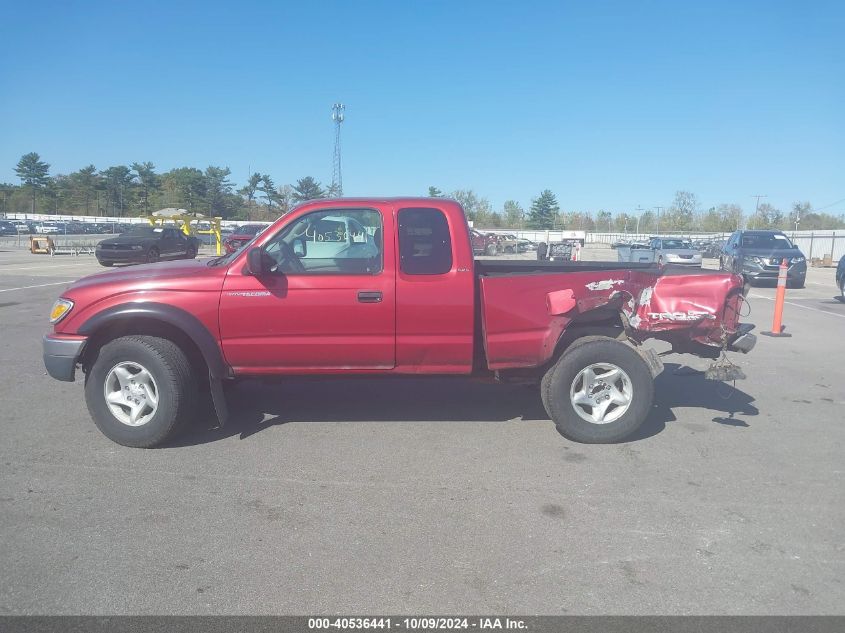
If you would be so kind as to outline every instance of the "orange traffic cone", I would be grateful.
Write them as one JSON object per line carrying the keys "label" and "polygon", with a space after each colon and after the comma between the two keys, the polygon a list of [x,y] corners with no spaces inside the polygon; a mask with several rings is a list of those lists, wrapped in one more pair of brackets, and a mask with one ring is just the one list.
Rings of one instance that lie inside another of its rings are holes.
{"label": "orange traffic cone", "polygon": [[764,335],[774,337],[791,337],[791,334],[785,333],[785,328],[782,324],[783,309],[784,305],[787,280],[787,261],[784,257],[779,268],[772,329],[770,331],[760,332]]}

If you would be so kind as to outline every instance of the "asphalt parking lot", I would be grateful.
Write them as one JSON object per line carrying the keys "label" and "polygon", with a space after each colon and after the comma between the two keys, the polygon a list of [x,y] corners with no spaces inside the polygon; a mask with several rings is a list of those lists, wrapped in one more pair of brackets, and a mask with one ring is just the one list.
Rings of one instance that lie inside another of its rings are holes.
{"label": "asphalt parking lot", "polygon": [[[175,446],[157,450],[124,449],[97,432],[85,409],[81,384],[58,383],[44,375],[40,348],[50,306],[70,281],[101,269],[92,256],[47,257],[0,246],[0,390],[4,424],[0,455],[0,614],[320,614],[324,613],[699,614],[845,614],[845,407],[845,305],[835,299],[834,269],[810,269],[806,289],[788,291],[784,322],[793,338],[761,338],[752,354],[735,359],[749,377],[734,387],[703,380],[704,360],[667,356],[651,418],[631,442],[607,446],[577,445],[560,436],[546,418],[536,390],[441,379],[289,381],[275,385],[247,381],[233,391],[234,420],[220,431],[201,423]],[[750,319],[762,331],[770,326],[775,288],[754,288],[749,295]],[[615,257],[615,252],[586,250],[587,258]]]}

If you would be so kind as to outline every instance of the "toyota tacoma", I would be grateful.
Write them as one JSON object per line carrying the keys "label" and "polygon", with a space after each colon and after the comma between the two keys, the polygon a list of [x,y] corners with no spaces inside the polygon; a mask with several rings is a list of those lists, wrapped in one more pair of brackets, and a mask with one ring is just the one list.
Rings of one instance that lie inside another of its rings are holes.
{"label": "toyota tacoma", "polygon": [[51,377],[73,382],[78,366],[83,370],[85,399],[94,422],[107,437],[126,446],[151,447],[167,442],[193,419],[201,397],[210,398],[221,425],[228,417],[224,385],[239,378],[296,375],[473,375],[483,379],[537,384],[548,415],[564,435],[579,442],[604,443],[625,439],[643,423],[651,409],[655,377],[663,366],[647,339],[662,339],[676,351],[719,360],[714,377],[732,379],[724,351],[750,351],[756,340],[738,320],[743,294],[742,277],[729,272],[659,269],[653,264],[605,262],[474,261],[470,228],[458,202],[439,198],[364,198],[311,201],[296,207],[238,251],[218,258],[152,264],[95,274],[76,281],[58,299],[49,316],[54,328],[44,339],[44,362]]}

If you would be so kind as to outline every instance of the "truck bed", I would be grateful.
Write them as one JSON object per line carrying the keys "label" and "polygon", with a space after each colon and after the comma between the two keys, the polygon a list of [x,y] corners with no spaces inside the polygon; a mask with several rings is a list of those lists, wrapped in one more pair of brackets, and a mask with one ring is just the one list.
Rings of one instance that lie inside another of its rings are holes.
{"label": "truck bed", "polygon": [[478,262],[477,279],[484,349],[488,368],[493,370],[538,367],[549,361],[562,334],[570,325],[587,319],[618,320],[626,325],[629,336],[640,341],[650,338],[660,338],[679,345],[690,340],[717,352],[724,343],[725,332],[736,331],[743,285],[740,277],[729,273],[669,266],[661,270],[653,264],[605,262],[498,262],[486,260]]}

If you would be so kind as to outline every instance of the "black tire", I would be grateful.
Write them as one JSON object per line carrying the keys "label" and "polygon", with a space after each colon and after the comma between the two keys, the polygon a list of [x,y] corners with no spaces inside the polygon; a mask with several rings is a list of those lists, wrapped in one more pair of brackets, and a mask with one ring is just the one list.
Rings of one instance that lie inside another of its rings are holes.
{"label": "black tire", "polygon": [[515,252],[514,247],[512,246],[509,246],[505,247],[505,253],[510,254],[514,254]]}
{"label": "black tire", "polygon": [[805,286],[805,279],[801,279],[797,281],[793,281],[787,280],[787,287],[791,289],[803,289]]}
{"label": "black tire", "polygon": [[197,248],[194,246],[189,246],[186,253],[185,258],[188,259],[193,259],[196,257],[197,253]]}
{"label": "black tire", "polygon": [[111,267],[113,266],[113,262],[101,261],[99,262],[102,266],[107,267]]}
{"label": "black tire", "polygon": [[[559,431],[568,438],[581,443],[612,443],[620,441],[634,433],[646,419],[651,409],[654,390],[653,380],[649,367],[638,353],[627,344],[607,337],[590,337],[582,342],[574,342],[549,371],[541,383],[543,403]],[[631,391],[631,400],[626,411],[617,419],[603,424],[588,422],[578,414],[570,397],[570,389],[580,372],[595,363],[610,363],[623,370],[629,378]]]}
{"label": "black tire", "polygon": [[[196,407],[197,390],[187,355],[171,340],[150,336],[127,336],[110,341],[99,350],[95,360],[86,373],[85,386],[86,403],[93,420],[102,433],[111,440],[124,446],[143,448],[156,447],[175,437],[190,422]],[[152,375],[158,389],[158,405],[151,419],[140,426],[130,426],[117,419],[106,402],[104,391],[107,377],[112,368],[122,362],[138,363]]]}
{"label": "black tire", "polygon": [[492,256],[496,254],[497,250],[497,249],[496,245],[491,243],[492,244],[488,244],[485,248],[485,254],[489,256]]}
{"label": "black tire", "polygon": [[159,250],[155,247],[151,247],[147,253],[146,259],[147,263],[153,263],[158,262],[160,258],[160,254]]}
{"label": "black tire", "polygon": [[843,277],[843,279],[841,283],[840,284],[840,300],[841,302],[845,302],[845,277]]}

